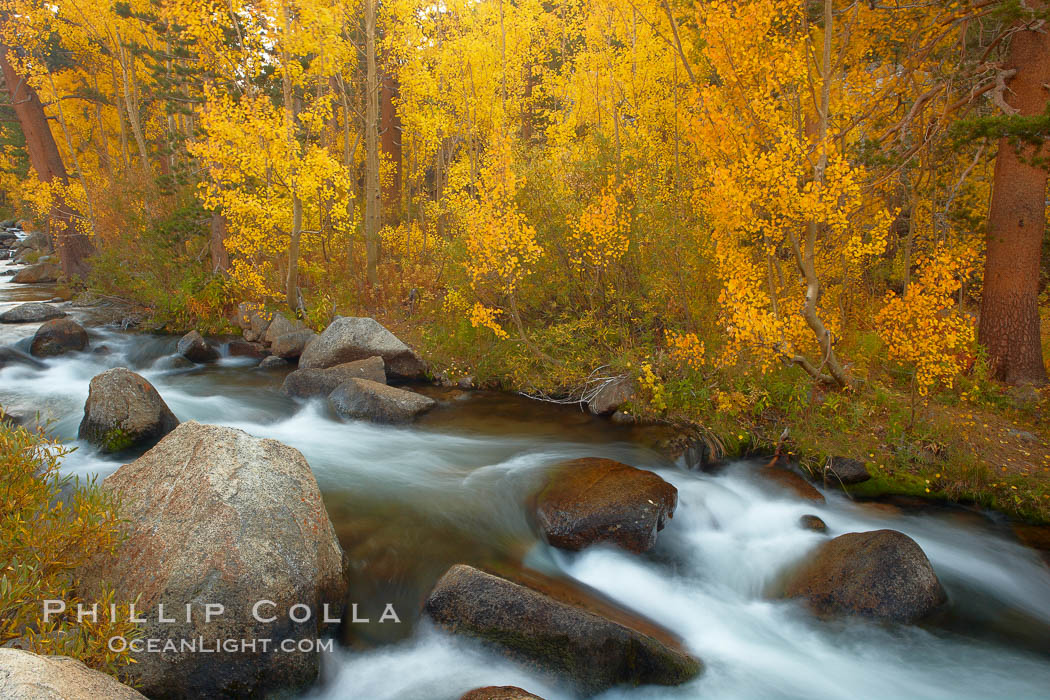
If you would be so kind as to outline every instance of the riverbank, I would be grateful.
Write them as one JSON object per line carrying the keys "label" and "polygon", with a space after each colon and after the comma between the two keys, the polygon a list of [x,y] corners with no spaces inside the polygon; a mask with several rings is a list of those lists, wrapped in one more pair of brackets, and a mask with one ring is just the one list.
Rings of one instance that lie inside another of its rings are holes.
{"label": "riverbank", "polygon": [[[500,339],[433,304],[367,310],[336,308],[341,315],[366,314],[374,317],[423,353],[433,375],[451,384],[468,377],[472,385],[563,403],[579,397],[600,378],[626,376],[636,389],[616,418],[659,423],[706,435],[715,453],[728,458],[772,453],[788,433],[783,445],[803,470],[818,475],[829,457],[846,457],[864,462],[873,479],[847,490],[861,498],[900,495],[987,507],[1027,524],[1050,524],[1050,393],[1045,389],[1004,387],[984,377],[979,363],[953,387],[920,398],[900,369],[885,361],[880,343],[847,349],[860,380],[850,393],[824,390],[796,367],[757,368],[742,360],[728,366],[717,359],[718,338],[712,333],[694,339],[699,346],[680,348],[645,333],[624,337],[597,321],[580,319],[525,329],[529,343]],[[180,334],[196,328],[236,332],[226,319],[215,316],[189,323],[140,302],[124,300],[107,289],[87,293],[92,300],[112,304],[113,321],[132,317],[137,328]]]}

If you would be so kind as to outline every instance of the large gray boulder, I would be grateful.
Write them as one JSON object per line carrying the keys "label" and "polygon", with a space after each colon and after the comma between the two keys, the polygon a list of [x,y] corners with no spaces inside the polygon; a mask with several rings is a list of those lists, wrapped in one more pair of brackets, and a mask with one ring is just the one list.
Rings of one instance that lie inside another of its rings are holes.
{"label": "large gray boulder", "polygon": [[348,419],[365,420],[381,423],[400,423],[409,422],[418,415],[432,408],[436,403],[433,399],[417,393],[400,389],[366,379],[355,378],[341,384],[329,394],[329,400],[334,410],[340,417]]}
{"label": "large gray boulder", "polygon": [[54,283],[61,277],[62,271],[59,265],[52,261],[48,260],[31,265],[21,270],[14,275],[11,282],[21,284],[33,284]]}
{"label": "large gray boulder", "polygon": [[123,367],[106,370],[91,380],[83,418],[78,431],[78,437],[98,447],[102,452],[115,453],[129,449],[150,447],[176,428],[179,422],[152,384],[141,376]]}
{"label": "large gray boulder", "polygon": [[38,328],[30,344],[30,354],[36,357],[51,357],[61,355],[73,351],[82,351],[88,346],[88,335],[84,328],[74,321],[64,318],[49,320]]}
{"label": "large gray boulder", "polygon": [[[314,642],[323,634],[324,605],[328,605],[331,617],[339,617],[347,587],[343,572],[343,555],[311,469],[299,451],[272,440],[256,438],[236,429],[186,422],[139,459],[118,469],[103,482],[103,488],[119,498],[128,536],[115,554],[93,562],[80,572],[81,592],[91,600],[107,582],[120,600],[139,599],[138,609],[153,611],[162,602],[176,622],[158,622],[159,615],[148,615],[143,636],[160,642],[201,639],[214,645],[217,640],[271,640],[268,653],[260,647],[203,653],[168,651],[136,653],[130,671],[150,698],[225,697],[255,697],[302,690],[317,679],[320,655],[315,651],[274,651],[283,640]],[[205,604],[223,605],[223,613],[206,620]],[[302,619],[308,607],[310,618],[297,623],[288,612],[299,604],[294,616]],[[194,607],[190,623],[182,612],[188,603]]]}
{"label": "large gray boulder", "polygon": [[271,344],[280,336],[302,330],[305,328],[304,324],[298,320],[293,321],[279,313],[273,316],[272,320],[268,325],[262,334],[261,339],[265,344]]}
{"label": "large gray boulder", "polygon": [[298,398],[326,397],[340,385],[355,378],[367,379],[384,385],[386,380],[383,359],[377,356],[342,364],[326,369],[299,369],[291,373],[286,377],[281,389],[286,395]]}
{"label": "large gray boulder", "polygon": [[367,317],[338,317],[304,350],[298,365],[303,368],[324,368],[377,355],[384,359],[388,380],[417,380],[425,377],[426,367],[419,355],[375,320]]}
{"label": "large gray boulder", "polygon": [[196,363],[205,363],[212,362],[219,358],[219,354],[217,350],[210,345],[201,335],[198,331],[193,330],[182,337],[178,342],[176,349],[177,353]]}
{"label": "large gray boulder", "polygon": [[39,302],[28,302],[0,314],[0,323],[23,323],[42,322],[57,318],[66,317],[66,313],[50,304]]}
{"label": "large gray boulder", "polygon": [[0,648],[0,696],[6,700],[144,700],[144,696],[137,691],[118,682],[115,678],[89,668],[79,661],[66,656],[44,656],[16,649]]}
{"label": "large gray boulder", "polygon": [[842,535],[823,544],[811,559],[792,576],[786,587],[786,596],[804,599],[819,614],[846,614],[898,622],[913,622],[928,615],[946,600],[946,594],[926,555],[918,544],[905,534],[892,530],[885,529],[875,531]]}
{"label": "large gray boulder", "polygon": [[544,485],[535,497],[537,522],[547,541],[555,547],[577,551],[596,543],[610,543],[636,553],[648,551],[655,545],[658,533],[673,515],[677,504],[677,489],[653,472],[642,470],[609,459],[585,458],[570,461],[556,467],[550,472]]}
{"label": "large gray boulder", "polygon": [[31,232],[13,248],[18,252],[29,250],[41,252],[47,252],[52,250],[51,239],[47,234],[41,231]]}
{"label": "large gray boulder", "polygon": [[304,329],[280,335],[273,340],[271,346],[271,350],[272,354],[285,359],[295,359],[300,357],[306,347],[317,335],[311,330]]}
{"label": "large gray boulder", "polygon": [[439,625],[452,632],[486,641],[511,657],[541,669],[554,672],[588,693],[596,693],[618,684],[640,685],[645,684],[678,685],[698,675],[702,667],[700,661],[687,653],[665,630],[624,610],[606,611],[584,608],[589,596],[577,590],[573,594],[575,605],[556,598],[551,591],[545,592],[460,564],[449,569],[436,584],[425,603],[424,612]]}

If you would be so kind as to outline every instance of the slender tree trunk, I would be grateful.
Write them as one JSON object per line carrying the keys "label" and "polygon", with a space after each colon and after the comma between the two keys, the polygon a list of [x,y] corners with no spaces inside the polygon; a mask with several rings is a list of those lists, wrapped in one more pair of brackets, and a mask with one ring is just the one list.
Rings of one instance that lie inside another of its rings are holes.
{"label": "slender tree trunk", "polygon": [[366,149],[365,206],[364,228],[366,247],[367,281],[374,291],[378,284],[379,231],[382,218],[382,203],[380,187],[380,171],[378,125],[379,109],[379,86],[376,62],[376,0],[365,0],[366,62],[366,114],[365,119]]}
{"label": "slender tree trunk", "polygon": [[97,127],[99,131],[99,141],[98,145],[100,162],[107,176],[112,179],[113,173],[109,143],[103,118],[100,99],[102,94],[99,88],[96,70],[92,69],[91,73],[93,88],[97,96],[94,102],[94,108]]}
{"label": "slender tree trunk", "polygon": [[[49,183],[56,178],[64,185],[68,185],[68,176],[41,102],[35,90],[16,73],[8,58],[9,47],[0,43],[0,68],[14,110],[24,134],[30,161],[40,180]],[[90,239],[77,227],[78,220],[82,219],[79,213],[60,196],[53,201],[49,215],[54,242],[65,276],[70,279],[85,279],[90,269],[88,259],[95,251]]]}
{"label": "slender tree trunk", "polygon": [[213,274],[228,272],[230,265],[229,253],[224,245],[228,229],[226,218],[219,212],[214,212],[211,217],[209,246]]}
{"label": "slender tree trunk", "polygon": [[[1040,320],[1037,303],[1041,248],[1046,226],[1045,209],[1048,171],[1031,163],[1032,157],[1047,152],[1031,146],[1017,147],[1004,137],[1000,142],[994,172],[987,235],[987,247],[978,339],[986,349],[994,377],[1010,384],[1046,384],[1047,378],[1040,341]],[[1007,83],[1006,101],[1023,116],[1042,114],[1047,106],[1050,77],[1050,36],[1044,27],[1038,31],[1021,30],[1012,36],[1006,69],[1017,71]]]}
{"label": "slender tree trunk", "polygon": [[[299,252],[302,229],[302,202],[298,187],[298,172],[291,172],[289,185],[292,207],[292,225],[288,250],[288,267],[286,281],[286,302],[293,311],[299,308],[298,268]],[[286,136],[291,149],[295,141],[295,124],[297,113],[290,75],[287,68],[291,60],[285,49],[282,53],[282,92],[284,108]],[[284,11],[284,33],[283,42],[287,42],[291,33],[290,20],[287,7]]]}
{"label": "slender tree trunk", "polygon": [[123,94],[124,102],[133,134],[138,148],[142,171],[146,174],[150,173],[147,147],[138,111],[137,90],[134,84],[134,75],[128,65],[128,61],[134,61],[134,57],[129,57],[118,37],[118,47],[120,55],[120,63],[122,75]]}
{"label": "slender tree trunk", "polygon": [[[118,121],[120,137],[122,159],[125,171],[130,170],[130,153],[127,135],[127,128],[125,123],[124,112],[120,106],[120,98],[114,93],[114,100]],[[111,78],[114,91],[116,91],[118,83],[115,60],[110,62]]]}

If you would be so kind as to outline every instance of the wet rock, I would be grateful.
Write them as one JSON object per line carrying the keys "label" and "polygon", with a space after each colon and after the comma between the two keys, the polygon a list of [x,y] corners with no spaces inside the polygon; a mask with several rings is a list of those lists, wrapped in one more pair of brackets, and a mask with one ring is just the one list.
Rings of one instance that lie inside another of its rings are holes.
{"label": "wet rock", "polygon": [[51,357],[61,355],[71,351],[82,351],[88,346],[88,336],[84,328],[74,321],[64,318],[47,321],[38,329],[31,342],[30,349],[30,354],[37,357]]}
{"label": "wet rock", "polygon": [[690,426],[677,433],[659,442],[656,446],[664,455],[673,461],[682,463],[686,468],[706,472],[715,472],[721,467],[724,455],[718,442],[712,438],[699,426]]}
{"label": "wet rock", "polygon": [[77,436],[100,448],[101,452],[114,453],[129,449],[150,447],[174,429],[179,422],[152,384],[139,375],[125,368],[121,367],[108,370],[96,376],[91,380],[83,417]]}
{"label": "wet rock", "polygon": [[219,357],[219,353],[215,348],[211,347],[198,331],[194,330],[185,335],[179,340],[176,348],[176,352],[192,362],[200,364],[216,361]]}
{"label": "wet rock", "polygon": [[460,700],[544,700],[541,697],[528,692],[521,688],[516,686],[489,686],[471,690],[461,696]]}
{"label": "wet rock", "polygon": [[869,480],[871,476],[863,462],[859,460],[845,457],[833,457],[828,459],[827,465],[823,471],[823,481],[826,486],[853,485]]}
{"label": "wet rock", "polygon": [[421,358],[408,346],[372,318],[358,317],[338,317],[304,351],[300,359],[300,368],[324,368],[377,355],[384,359],[388,380],[418,380],[424,377],[426,368]]}
{"label": "wet rock", "polygon": [[0,314],[0,323],[24,323],[41,322],[57,318],[66,317],[66,313],[46,303],[36,302],[29,302],[18,306]]}
{"label": "wet rock", "polygon": [[61,277],[62,272],[60,267],[56,263],[49,261],[44,261],[29,266],[15,274],[11,281],[20,284],[31,284],[54,283]]}
{"label": "wet rock", "polygon": [[810,514],[805,514],[800,517],[799,522],[799,526],[804,529],[822,533],[827,531],[827,527],[823,520],[817,516]]}
{"label": "wet rock", "polygon": [[634,397],[635,389],[635,383],[633,378],[628,375],[623,375],[604,382],[595,394],[587,403],[589,410],[596,415],[611,415],[622,405]]}
{"label": "wet rock", "polygon": [[456,387],[461,390],[467,391],[475,388],[475,382],[473,376],[468,375],[460,378],[456,383]]}
{"label": "wet rock", "polygon": [[549,543],[556,547],[577,551],[593,544],[606,543],[614,544],[633,552],[646,552],[655,545],[657,533],[673,515],[677,502],[677,489],[654,473],[606,459],[585,458],[568,462],[555,468],[535,498],[537,523]]}
{"label": "wet rock", "polygon": [[823,544],[806,564],[792,576],[785,590],[787,596],[805,600],[818,614],[847,614],[898,622],[912,622],[925,617],[946,600],[946,594],[926,555],[914,540],[900,532],[887,529],[868,532],[844,534]]}
{"label": "wet rock", "polygon": [[361,360],[345,363],[326,369],[298,369],[287,376],[280,390],[287,395],[298,398],[308,398],[329,395],[340,385],[352,379],[365,379],[384,385],[386,380],[383,359],[377,356]]}
{"label": "wet rock", "polygon": [[822,503],[826,500],[822,494],[802,477],[793,471],[785,468],[773,465],[760,468],[756,472],[763,480],[772,483],[802,499]]}
{"label": "wet rock", "polygon": [[317,335],[311,330],[305,329],[283,334],[275,338],[272,342],[271,350],[273,354],[286,359],[295,359],[300,357],[306,347]]}
{"label": "wet rock", "polygon": [[510,656],[532,666],[559,674],[586,692],[594,693],[619,684],[639,685],[644,684],[677,685],[699,675],[702,665],[670,639],[663,639],[577,605],[567,603],[539,590],[460,564],[449,569],[436,584],[425,602],[424,612],[439,625],[454,633],[480,639],[495,645]]}
{"label": "wet rock", "polygon": [[263,344],[256,342],[250,342],[242,340],[232,340],[227,346],[227,351],[231,357],[247,357],[261,360],[270,354]]}
{"label": "wet rock", "polygon": [[436,402],[432,399],[421,394],[392,387],[371,380],[355,378],[341,384],[329,394],[329,400],[336,413],[344,419],[367,420],[380,423],[402,423],[410,421],[420,414],[432,408]]}
{"label": "wet rock", "polygon": [[96,700],[103,698],[110,700],[144,700],[144,696],[134,689],[120,683],[114,678],[106,674],[89,668],[78,660],[64,656],[44,656],[26,651],[8,648],[0,648],[0,696],[9,700]]}
{"label": "wet rock", "polygon": [[[139,599],[139,609],[153,611],[160,602],[177,611],[194,604],[192,621],[177,613],[174,622],[160,623],[152,613],[142,626],[144,637],[166,640],[270,639],[275,647],[284,639],[315,641],[323,632],[321,624],[325,603],[334,617],[339,617],[347,588],[343,573],[342,552],[309,465],[298,451],[273,440],[256,438],[236,429],[184,422],[146,454],[104,479],[103,488],[120,499],[128,536],[114,556],[100,557],[78,572],[84,598],[97,597],[104,582],[114,587],[117,600]],[[317,679],[320,654],[312,652],[268,653],[259,648],[209,653],[135,653],[136,663],[127,668],[150,698],[221,697],[254,697],[303,690]],[[295,622],[287,615],[291,606],[301,604],[313,611],[309,621]],[[225,613],[206,622],[204,603],[223,605]],[[259,600],[271,601],[258,610],[262,619],[274,616],[273,622],[259,622],[250,612]]]}
{"label": "wet rock", "polygon": [[102,356],[107,356],[112,354],[112,350],[106,345],[100,345],[92,349],[92,354]]}
{"label": "wet rock", "polygon": [[272,344],[278,337],[304,329],[304,324],[298,320],[294,321],[290,320],[282,314],[278,313],[273,316],[272,320],[267,326],[261,337],[262,342],[268,344]]}
{"label": "wet rock", "polygon": [[263,359],[259,366],[261,369],[274,369],[285,368],[291,365],[289,362],[283,358],[272,355]]}

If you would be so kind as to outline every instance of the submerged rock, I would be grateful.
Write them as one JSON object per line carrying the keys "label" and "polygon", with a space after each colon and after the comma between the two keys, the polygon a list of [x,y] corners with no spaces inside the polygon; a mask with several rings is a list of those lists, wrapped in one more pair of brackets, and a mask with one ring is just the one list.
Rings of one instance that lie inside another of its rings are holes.
{"label": "submerged rock", "polygon": [[262,360],[270,354],[262,343],[241,340],[232,340],[227,347],[228,352],[231,357],[248,357]]}
{"label": "submerged rock", "polygon": [[289,362],[283,358],[271,355],[262,360],[259,367],[263,369],[274,369],[285,368],[291,365]]}
{"label": "submerged rock", "polygon": [[304,351],[300,359],[300,368],[325,368],[352,361],[379,355],[384,360],[388,379],[399,380],[415,380],[424,378],[426,368],[421,358],[413,350],[375,320],[367,317],[338,317]]}
{"label": "submerged rock", "polygon": [[272,354],[287,359],[295,359],[300,357],[306,347],[317,335],[311,330],[307,329],[303,329],[283,334],[277,337],[272,341],[271,350]]}
{"label": "submerged rock", "polygon": [[88,335],[84,328],[70,319],[61,318],[47,321],[38,329],[31,342],[30,349],[30,354],[37,357],[51,357],[61,355],[71,351],[82,351],[88,346]]}
{"label": "submerged rock", "polygon": [[544,486],[536,495],[536,516],[539,527],[550,544],[563,549],[578,550],[596,543],[611,543],[633,552],[645,552],[655,545],[657,533],[673,515],[677,502],[677,489],[652,472],[641,470],[609,459],[585,458],[567,462],[553,470]]}
{"label": "submerged rock", "polygon": [[287,376],[281,388],[286,395],[298,398],[308,398],[329,395],[340,385],[354,378],[365,379],[382,384],[386,382],[383,359],[378,356],[346,363],[325,369],[298,369]]}
{"label": "submerged rock", "polygon": [[[269,654],[261,648],[209,653],[137,653],[129,670],[149,698],[254,697],[304,689],[317,679],[320,655],[316,651],[275,653],[273,647],[285,639],[315,641],[319,636],[325,603],[333,617],[339,617],[346,590],[341,549],[309,465],[297,450],[272,440],[256,438],[236,429],[184,422],[146,454],[104,479],[103,488],[121,499],[121,516],[128,519],[127,536],[115,556],[101,557],[80,571],[82,597],[91,600],[107,582],[121,601],[139,598],[139,610],[155,610],[158,602],[177,612],[194,605],[192,622],[176,612],[174,622],[160,622],[152,613],[142,626],[144,637],[165,640],[271,639]],[[306,605],[313,614],[303,623],[288,617],[291,606]],[[224,605],[224,614],[206,622],[204,604]],[[267,601],[259,611],[260,622],[251,613],[259,600]]]}
{"label": "submerged rock", "polygon": [[0,648],[0,696],[9,700],[125,700],[144,700],[144,696],[134,689],[120,683],[114,678],[106,674],[89,668],[78,660],[64,656],[44,656],[16,649]]}
{"label": "submerged rock", "polygon": [[822,494],[802,477],[793,471],[779,466],[771,465],[759,468],[756,472],[761,478],[776,485],[802,499],[822,503],[826,500]]}
{"label": "submerged rock", "polygon": [[15,274],[11,281],[20,284],[34,284],[53,283],[58,281],[62,274],[62,271],[58,264],[51,261],[44,261],[29,266]]}
{"label": "submerged rock", "polygon": [[182,337],[178,342],[176,349],[177,353],[185,357],[190,361],[201,364],[215,361],[219,358],[219,354],[217,350],[208,344],[198,331],[193,330]]}
{"label": "submerged rock", "polygon": [[337,414],[343,418],[368,420],[381,423],[400,423],[407,422],[433,407],[436,402],[429,397],[413,392],[399,389],[366,379],[352,379],[339,385],[329,396],[330,403]]}
{"label": "submerged rock", "polygon": [[533,588],[460,564],[449,569],[436,584],[425,602],[424,612],[439,625],[451,632],[477,638],[495,645],[510,656],[539,669],[555,672],[590,694],[620,684],[640,685],[644,684],[677,685],[698,675],[702,667],[700,661],[687,653],[664,631],[624,611],[614,619],[581,605],[582,601],[570,604]]}
{"label": "submerged rock", "polygon": [[0,314],[0,323],[27,323],[48,321],[52,319],[65,317],[67,313],[47,303],[35,302],[28,302]]}
{"label": "submerged rock", "polygon": [[792,576],[785,590],[787,596],[803,599],[819,614],[847,614],[898,622],[913,622],[924,617],[946,601],[946,594],[926,555],[916,542],[906,535],[893,530],[884,529],[875,531],[842,535],[823,544],[806,564]]}
{"label": "submerged rock", "polygon": [[46,365],[33,357],[9,346],[4,346],[0,348],[0,368],[19,364],[32,367],[39,369],[45,367]]}
{"label": "submerged rock", "polygon": [[113,453],[133,448],[151,447],[176,427],[179,422],[152,384],[141,376],[123,367],[106,370],[91,380],[83,418],[79,426],[78,437],[98,447],[102,452]]}
{"label": "submerged rock", "polygon": [[827,531],[827,526],[823,520],[816,515],[808,514],[803,514],[799,520],[799,526],[804,529],[822,533]]}
{"label": "submerged rock", "polygon": [[516,686],[486,686],[488,687],[477,688],[470,691],[461,696],[460,700],[544,700],[541,697],[528,692],[521,688]]}

